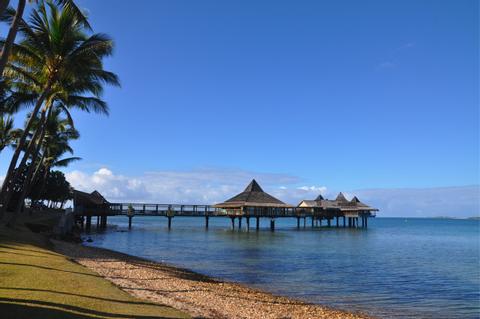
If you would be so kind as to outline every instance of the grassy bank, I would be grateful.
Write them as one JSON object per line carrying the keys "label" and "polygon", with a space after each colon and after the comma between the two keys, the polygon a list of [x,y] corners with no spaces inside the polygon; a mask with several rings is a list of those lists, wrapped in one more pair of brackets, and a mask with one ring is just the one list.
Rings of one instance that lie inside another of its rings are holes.
{"label": "grassy bank", "polygon": [[44,319],[55,318],[185,318],[189,316],[170,307],[147,302],[134,298],[97,274],[57,253],[53,252],[50,248],[49,243],[44,236],[33,233],[20,226],[18,231],[0,227],[0,318],[40,318]]}

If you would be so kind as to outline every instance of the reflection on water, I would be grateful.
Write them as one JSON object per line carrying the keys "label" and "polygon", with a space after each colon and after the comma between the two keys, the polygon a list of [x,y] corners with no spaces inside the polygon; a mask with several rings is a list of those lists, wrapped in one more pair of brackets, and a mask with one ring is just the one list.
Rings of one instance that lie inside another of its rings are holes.
{"label": "reflection on water", "polygon": [[169,232],[165,217],[135,217],[132,230],[127,232],[128,218],[119,216],[109,219],[110,228],[105,232],[91,235],[94,241],[90,245],[107,248],[150,259],[184,267],[207,275],[244,283],[278,294],[290,296],[347,310],[356,310],[387,318],[421,317],[426,318],[480,318],[480,268],[479,221],[466,220],[412,219],[394,219],[378,218],[370,221],[368,230],[335,228],[312,229],[308,227],[296,230],[296,219],[278,219],[275,233],[268,231],[268,219],[262,220],[262,228],[258,233],[254,229],[249,232],[229,229],[230,221],[226,218],[211,218],[209,231],[204,229],[204,220],[199,218],[174,217],[173,227]]}

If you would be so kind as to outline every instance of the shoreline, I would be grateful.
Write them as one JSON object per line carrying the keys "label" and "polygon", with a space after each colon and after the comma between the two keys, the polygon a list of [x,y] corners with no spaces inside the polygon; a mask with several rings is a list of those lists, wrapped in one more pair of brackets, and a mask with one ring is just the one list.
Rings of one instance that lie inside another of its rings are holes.
{"label": "shoreline", "polygon": [[276,295],[239,283],[226,281],[197,273],[187,269],[134,256],[112,250],[53,240],[54,250],[97,273],[121,289],[136,297],[173,307],[186,312],[196,318],[322,318],[342,318],[355,319],[372,317],[361,313],[338,310],[330,307],[306,302],[292,298]]}

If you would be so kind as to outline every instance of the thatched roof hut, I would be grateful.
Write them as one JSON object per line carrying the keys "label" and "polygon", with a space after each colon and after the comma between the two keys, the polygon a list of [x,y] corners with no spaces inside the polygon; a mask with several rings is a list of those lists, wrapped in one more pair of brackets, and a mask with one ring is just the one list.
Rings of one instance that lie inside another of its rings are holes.
{"label": "thatched roof hut", "polygon": [[80,212],[95,212],[102,211],[100,212],[106,211],[105,212],[109,209],[110,203],[96,190],[91,193],[81,192],[83,191],[73,190],[73,197],[74,207],[75,211]]}
{"label": "thatched roof hut", "polygon": [[259,184],[253,179],[250,184],[246,187],[244,191],[222,203],[214,205],[214,207],[226,209],[255,207],[260,208],[292,208],[293,206],[286,204],[273,196],[263,191]]}
{"label": "thatched roof hut", "polygon": [[325,199],[320,195],[314,200],[304,200],[299,203],[298,207],[312,209],[315,211],[346,212],[369,212],[378,211],[378,209],[369,206],[361,202],[356,196],[350,201],[347,200],[343,193],[340,192],[337,196],[335,200],[331,200]]}

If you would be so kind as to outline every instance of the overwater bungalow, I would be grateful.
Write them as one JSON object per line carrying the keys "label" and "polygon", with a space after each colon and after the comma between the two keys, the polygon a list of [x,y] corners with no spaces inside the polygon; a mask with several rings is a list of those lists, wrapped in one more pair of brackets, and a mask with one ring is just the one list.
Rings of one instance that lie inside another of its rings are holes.
{"label": "overwater bungalow", "polygon": [[279,216],[286,215],[287,211],[292,211],[294,207],[281,201],[273,196],[263,191],[259,184],[253,179],[250,184],[246,187],[244,191],[229,199],[222,203],[216,204],[213,206],[232,219],[232,227],[234,227],[234,222],[235,218],[239,218],[239,227],[241,227],[241,218],[246,217],[248,227],[250,217],[256,217],[257,221],[257,227],[258,229],[259,217],[271,217],[271,228],[274,228],[274,218]]}
{"label": "overwater bungalow", "polygon": [[351,199],[353,200],[347,200],[343,193],[340,192],[337,196],[335,200],[329,200],[320,195],[314,200],[302,200],[297,207],[313,214],[314,218],[321,222],[322,218],[327,220],[328,225],[330,225],[332,219],[336,218],[338,227],[339,222],[339,218],[343,218],[343,224],[346,225],[346,219],[348,219],[348,227],[358,227],[358,219],[361,218],[362,227],[367,227],[368,217],[375,216],[375,212],[379,210],[369,206],[360,201],[356,196]]}

